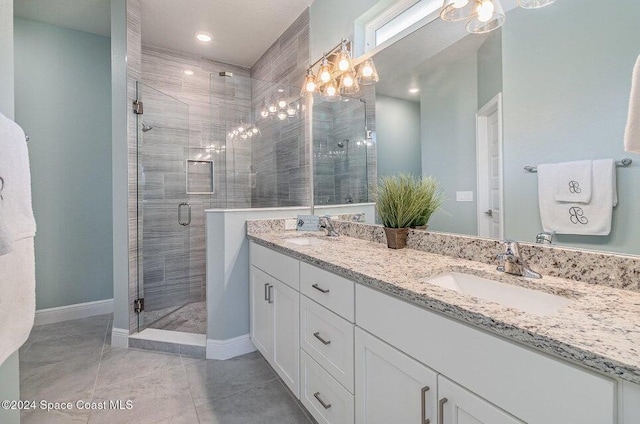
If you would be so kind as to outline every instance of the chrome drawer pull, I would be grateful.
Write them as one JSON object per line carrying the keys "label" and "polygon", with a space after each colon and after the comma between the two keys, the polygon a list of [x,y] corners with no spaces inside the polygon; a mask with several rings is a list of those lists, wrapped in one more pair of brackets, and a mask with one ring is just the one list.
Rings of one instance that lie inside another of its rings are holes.
{"label": "chrome drawer pull", "polygon": [[331,341],[328,341],[324,339],[321,337],[319,332],[315,332],[314,334],[313,332],[313,336],[323,343],[324,345],[328,345],[331,344]]}
{"label": "chrome drawer pull", "polygon": [[419,424],[430,424],[430,419],[426,418],[426,392],[430,390],[429,386],[426,386],[421,389],[421,423]]}
{"label": "chrome drawer pull", "polygon": [[448,402],[448,398],[443,398],[439,400],[438,405],[438,424],[444,424],[444,404]]}
{"label": "chrome drawer pull", "polygon": [[265,283],[264,288],[264,299],[265,301],[269,301],[269,297],[268,290],[269,283]]}
{"label": "chrome drawer pull", "polygon": [[313,395],[324,408],[327,409],[331,408],[332,405],[330,404],[325,403],[320,397],[320,392],[317,392]]}
{"label": "chrome drawer pull", "polygon": [[269,285],[268,288],[268,302],[269,304],[273,303],[272,293],[273,285]]}
{"label": "chrome drawer pull", "polygon": [[317,290],[325,294],[329,293],[331,291],[328,289],[324,289],[320,288],[318,284],[313,284],[312,287]]}

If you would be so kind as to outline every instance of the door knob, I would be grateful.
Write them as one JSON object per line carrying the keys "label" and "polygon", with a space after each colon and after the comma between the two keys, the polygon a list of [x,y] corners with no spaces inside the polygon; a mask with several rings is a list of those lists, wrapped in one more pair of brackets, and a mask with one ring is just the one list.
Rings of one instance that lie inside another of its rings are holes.
{"label": "door knob", "polygon": [[483,213],[489,217],[492,217],[493,215],[493,213],[491,209],[488,210]]}

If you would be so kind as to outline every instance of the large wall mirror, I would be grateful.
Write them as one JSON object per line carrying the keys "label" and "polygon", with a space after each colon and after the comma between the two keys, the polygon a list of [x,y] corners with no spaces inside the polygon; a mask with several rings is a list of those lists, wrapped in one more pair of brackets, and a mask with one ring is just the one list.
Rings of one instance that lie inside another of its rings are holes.
{"label": "large wall mirror", "polygon": [[463,24],[435,20],[377,53],[375,59],[381,79],[376,88],[376,110],[379,175],[401,171],[434,176],[440,181],[448,199],[443,212],[433,216],[428,228],[438,231],[533,242],[542,229],[538,203],[537,174],[524,171],[526,165],[594,159],[631,157],[634,161],[631,166],[617,169],[618,205],[614,208],[611,233],[607,236],[580,236],[558,235],[553,239],[558,245],[640,255],[640,156],[623,152],[623,138],[627,116],[633,66],[640,52],[640,3],[630,0],[603,2],[595,0],[559,0],[545,8],[533,10],[518,8],[515,1],[504,0],[507,21],[501,29],[483,35],[467,34]]}

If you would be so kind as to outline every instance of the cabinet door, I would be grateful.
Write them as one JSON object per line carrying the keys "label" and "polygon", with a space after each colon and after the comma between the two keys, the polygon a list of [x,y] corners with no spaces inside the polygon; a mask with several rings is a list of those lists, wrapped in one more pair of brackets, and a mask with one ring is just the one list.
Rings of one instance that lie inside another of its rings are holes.
{"label": "cabinet door", "polygon": [[273,288],[271,293],[273,305],[272,327],[273,335],[273,343],[272,366],[294,394],[299,398],[299,293],[295,290],[283,283],[274,279],[272,283]]}
{"label": "cabinet door", "polygon": [[252,266],[250,279],[251,283],[251,297],[250,301],[251,307],[251,340],[254,345],[268,361],[271,361],[272,355],[273,338],[271,329],[272,313],[272,307],[268,300],[269,290],[269,286],[273,284],[274,279],[264,272]]}
{"label": "cabinet door", "polygon": [[440,375],[438,378],[438,399],[442,424],[523,424],[523,422],[515,418],[492,404],[452,382]]}
{"label": "cabinet door", "polygon": [[437,374],[432,370],[357,327],[355,333],[355,370],[356,392],[356,424],[378,424],[401,423],[414,424],[436,423],[437,413]]}

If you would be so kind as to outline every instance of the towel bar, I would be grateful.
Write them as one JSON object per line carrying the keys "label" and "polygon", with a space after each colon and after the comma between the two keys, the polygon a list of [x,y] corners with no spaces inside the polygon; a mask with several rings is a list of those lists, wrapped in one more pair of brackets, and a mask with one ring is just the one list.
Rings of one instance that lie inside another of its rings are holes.
{"label": "towel bar", "polygon": [[[631,165],[633,161],[631,158],[623,158],[622,160],[618,161],[616,161],[616,167],[627,167]],[[525,165],[524,170],[531,173],[536,173],[537,171],[537,167],[535,166],[526,166]]]}

